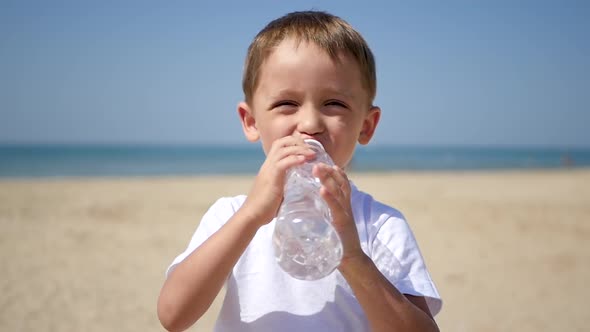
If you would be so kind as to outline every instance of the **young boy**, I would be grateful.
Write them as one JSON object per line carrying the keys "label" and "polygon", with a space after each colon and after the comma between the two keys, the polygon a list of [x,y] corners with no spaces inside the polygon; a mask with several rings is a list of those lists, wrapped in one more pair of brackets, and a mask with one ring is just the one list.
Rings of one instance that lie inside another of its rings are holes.
{"label": "young boy", "polygon": [[[439,331],[433,317],[440,309],[441,301],[424,263],[416,242],[403,216],[396,210],[380,203],[351,184],[343,170],[351,160],[357,143],[368,144],[380,119],[380,109],[372,105],[376,92],[376,76],[373,55],[361,35],[342,19],[323,12],[294,12],[273,21],[258,34],[248,50],[243,81],[245,101],[238,104],[238,112],[246,138],[252,142],[260,140],[266,157],[248,195],[219,199],[205,214],[188,247],[170,266],[158,302],[158,315],[164,327],[171,331],[180,331],[188,328],[204,314],[222,287],[227,286],[226,296],[216,326],[217,331]],[[312,281],[294,279],[280,269],[274,258],[272,239],[275,217],[282,200],[286,170],[314,157],[314,153],[303,141],[311,137],[321,142],[337,166],[332,167],[322,164],[315,166],[314,173],[322,182],[321,195],[332,211],[333,224],[343,243],[343,258],[337,270],[323,279]]]}

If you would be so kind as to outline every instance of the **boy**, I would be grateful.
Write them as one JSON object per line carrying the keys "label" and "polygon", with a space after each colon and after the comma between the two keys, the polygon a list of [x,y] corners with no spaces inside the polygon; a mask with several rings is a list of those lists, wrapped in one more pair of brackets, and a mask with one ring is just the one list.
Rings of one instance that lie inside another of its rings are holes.
{"label": "boy", "polygon": [[[245,137],[252,142],[260,140],[266,157],[248,195],[219,199],[204,216],[186,251],[177,257],[170,267],[158,301],[158,315],[164,327],[172,332],[187,329],[205,313],[224,284],[228,289],[216,326],[219,331],[439,331],[432,316],[440,310],[441,302],[409,227],[399,212],[375,201],[352,185],[343,170],[352,158],[356,143],[368,144],[380,119],[380,109],[372,104],[376,91],[376,76],[373,55],[361,35],[342,19],[323,12],[294,12],[286,15],[270,23],[258,34],[248,50],[243,81],[245,100],[237,106]],[[343,258],[336,272],[318,281],[305,281],[294,279],[281,270],[275,260],[271,241],[275,217],[282,200],[286,170],[314,157],[314,152],[303,142],[307,137],[321,142],[337,166],[317,165],[313,172],[323,183],[320,193],[332,211],[334,226],[343,243]]]}

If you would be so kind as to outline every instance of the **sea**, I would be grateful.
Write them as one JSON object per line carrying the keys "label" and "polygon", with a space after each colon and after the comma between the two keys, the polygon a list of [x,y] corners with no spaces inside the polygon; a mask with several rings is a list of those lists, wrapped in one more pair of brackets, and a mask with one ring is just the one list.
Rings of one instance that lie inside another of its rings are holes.
{"label": "sea", "polygon": [[[256,174],[264,160],[264,154],[258,144],[227,146],[149,145],[0,145],[0,178],[61,177],[95,176],[102,177],[155,176],[181,176],[225,174]],[[415,171],[521,169],[544,169],[590,167],[590,148],[537,148],[432,146],[377,146],[358,147],[347,170],[355,172]]]}

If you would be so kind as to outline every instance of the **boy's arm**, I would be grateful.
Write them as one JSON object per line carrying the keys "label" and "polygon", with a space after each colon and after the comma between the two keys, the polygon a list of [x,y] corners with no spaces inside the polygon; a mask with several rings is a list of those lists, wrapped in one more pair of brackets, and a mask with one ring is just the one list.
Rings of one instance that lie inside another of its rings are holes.
{"label": "boy's arm", "polygon": [[404,331],[439,331],[423,297],[406,296],[387,280],[374,263],[362,250],[353,216],[350,198],[351,192],[350,183],[343,170],[335,166],[320,165],[314,169],[315,175],[319,177],[322,183],[321,195],[330,207],[333,218],[333,225],[340,236],[343,246],[343,258],[338,268],[352,289],[368,319],[372,332],[397,330]]}
{"label": "boy's arm", "polygon": [[391,331],[393,327],[403,331],[439,331],[423,297],[406,296],[398,291],[380,272],[370,258],[363,254],[356,258],[352,258],[342,262],[339,269],[353,290],[369,321],[372,331]]}
{"label": "boy's arm", "polygon": [[274,141],[247,197],[240,209],[215,233],[179,264],[170,274],[162,287],[158,302],[158,316],[163,326],[170,331],[182,331],[194,324],[207,310],[217,295],[234,266],[261,226],[271,221],[277,212],[283,197],[283,190],[286,171],[290,168],[314,157],[315,153],[301,138],[289,136]]}
{"label": "boy's arm", "polygon": [[186,258],[170,273],[161,290],[157,305],[158,316],[163,326],[169,331],[181,331],[187,329],[193,324],[206,312],[221,289],[232,269],[256,233],[260,225],[252,221],[250,216],[244,210],[238,210],[229,221]]}

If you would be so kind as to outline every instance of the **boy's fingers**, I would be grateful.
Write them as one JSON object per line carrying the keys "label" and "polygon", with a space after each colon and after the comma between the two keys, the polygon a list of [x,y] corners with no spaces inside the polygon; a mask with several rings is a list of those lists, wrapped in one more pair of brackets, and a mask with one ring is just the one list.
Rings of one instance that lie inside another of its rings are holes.
{"label": "boy's fingers", "polygon": [[328,206],[332,212],[334,219],[339,219],[340,216],[344,210],[344,208],[338,199],[337,199],[325,186],[320,189],[320,193],[322,197],[326,202]]}
{"label": "boy's fingers", "polygon": [[339,190],[340,185],[339,184],[334,177],[332,169],[326,165],[320,164],[314,169],[314,173],[317,168],[317,174],[313,174],[318,176],[322,184],[332,195],[336,196]]}
{"label": "boy's fingers", "polygon": [[302,155],[308,158],[315,155],[315,152],[308,147],[304,146],[301,146],[296,145],[292,146],[286,146],[277,151],[277,158],[280,160],[290,156],[291,155]]}
{"label": "boy's fingers", "polygon": [[[324,187],[321,188],[320,193],[327,204],[331,211],[333,219],[333,225],[338,229],[342,230],[349,224],[346,220],[352,220],[352,212],[348,212],[350,211]],[[354,224],[354,222],[351,223]]]}
{"label": "boy's fingers", "polygon": [[337,166],[333,166],[321,165],[321,171],[323,174],[320,179],[323,185],[327,186],[334,195],[347,199],[350,195],[350,184],[348,179],[344,171]]}
{"label": "boy's fingers", "polygon": [[272,147],[276,147],[277,148],[296,145],[304,146],[305,144],[304,140],[303,139],[292,136],[286,136],[276,140],[272,143]]}
{"label": "boy's fingers", "polygon": [[[317,170],[314,170],[315,174],[314,175],[319,177],[322,184],[323,189],[327,193],[325,199],[333,211],[340,212],[349,209],[350,199],[350,185],[347,178],[336,168],[325,165],[318,165]],[[332,204],[327,200],[331,200],[335,203]]]}
{"label": "boy's fingers", "polygon": [[305,160],[305,156],[301,155],[295,155],[291,154],[293,155],[288,155],[280,160],[276,163],[276,169],[281,172],[285,172],[290,168],[296,165],[302,164]]}
{"label": "boy's fingers", "polygon": [[349,181],[344,170],[337,166],[333,166],[332,168],[334,171],[334,178],[339,185],[340,189],[344,192],[345,196],[349,196],[351,190]]}

